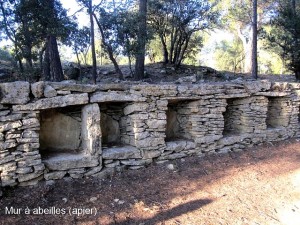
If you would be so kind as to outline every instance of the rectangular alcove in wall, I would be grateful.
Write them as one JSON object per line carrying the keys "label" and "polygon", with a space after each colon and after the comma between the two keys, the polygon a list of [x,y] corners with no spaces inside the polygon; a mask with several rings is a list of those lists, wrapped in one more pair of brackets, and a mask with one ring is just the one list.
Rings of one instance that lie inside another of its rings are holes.
{"label": "rectangular alcove in wall", "polygon": [[[101,138],[103,148],[112,147],[123,146],[124,144],[121,140],[121,136],[126,134],[126,129],[125,124],[121,122],[124,118],[124,108],[125,108],[127,104],[123,102],[105,102],[107,103],[103,103],[99,104],[101,113],[100,112],[101,117],[100,122],[101,126],[102,140]],[[121,125],[124,124],[123,126]]]}
{"label": "rectangular alcove in wall", "polygon": [[81,152],[81,106],[70,106],[68,107],[60,108],[43,110],[40,114],[40,125],[41,123],[40,132],[40,149],[42,156],[46,157],[57,154],[64,153],[77,154]]}
{"label": "rectangular alcove in wall", "polygon": [[268,97],[268,107],[266,123],[269,129],[281,127],[286,127],[289,125],[290,117],[292,110],[292,106],[290,101],[289,98],[285,97]]}
{"label": "rectangular alcove in wall", "polygon": [[42,110],[40,113],[40,152],[43,161],[48,169],[53,170],[65,170],[84,167],[93,167],[99,165],[99,156],[101,152],[101,146],[100,139],[101,135],[100,128],[100,112],[97,104],[90,104],[92,105],[78,106],[70,106],[58,108]]}
{"label": "rectangular alcove in wall", "polygon": [[191,110],[186,106],[192,101],[180,100],[169,100],[168,103],[168,108],[166,112],[167,121],[166,130],[166,136],[165,141],[167,142],[181,140],[185,140],[192,139],[191,130],[192,130],[192,126],[190,121],[189,120],[190,114],[191,116]]}
{"label": "rectangular alcove in wall", "polygon": [[248,131],[247,129],[247,125],[248,121],[246,119],[244,111],[242,108],[247,107],[244,102],[241,102],[245,99],[243,98],[234,98],[230,99],[227,99],[227,102],[226,111],[223,113],[224,123],[223,135],[226,136],[240,135]]}

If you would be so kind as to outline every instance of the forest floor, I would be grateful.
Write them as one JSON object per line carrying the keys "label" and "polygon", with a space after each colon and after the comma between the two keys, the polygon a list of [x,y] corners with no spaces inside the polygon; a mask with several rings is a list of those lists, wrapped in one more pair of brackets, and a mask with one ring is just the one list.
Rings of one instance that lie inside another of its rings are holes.
{"label": "forest floor", "polygon": [[[145,65],[145,78],[140,81],[136,81],[133,79],[133,75],[128,65],[121,65],[120,68],[123,73],[125,79],[121,81],[118,74],[116,74],[114,67],[110,65],[97,66],[97,83],[116,83],[123,82],[132,84],[143,83],[155,84],[162,83],[203,83],[218,82],[238,80],[252,80],[251,75],[250,74],[236,73],[225,71],[218,71],[212,68],[203,66],[199,66],[183,65],[176,69],[171,65],[165,65],[162,63],[154,63]],[[19,80],[23,80],[31,82],[35,82],[41,80],[40,71],[36,69],[30,72],[28,71],[22,74],[12,67],[11,63],[1,60],[0,61],[0,82],[6,82]],[[73,78],[68,78],[68,74],[75,77],[76,82],[86,84],[92,83],[92,78],[91,74],[92,68],[91,66],[83,66],[81,72],[80,76],[78,70],[73,68],[78,68],[77,64],[72,63],[68,65],[64,65],[64,69],[65,79],[75,79]],[[259,74],[259,79],[261,80],[265,79],[273,81],[296,82],[294,75]]]}
{"label": "forest floor", "polygon": [[[115,224],[142,225],[151,224],[172,225],[199,225],[203,224],[210,225],[224,224],[233,225],[243,224],[256,225],[298,225],[300,220],[300,140],[295,139],[278,143],[268,144],[254,147],[241,152],[219,155],[211,155],[203,157],[190,157],[165,164],[152,165],[147,168],[135,171],[131,170],[116,174],[109,179],[90,178],[74,180],[68,179],[52,182],[43,182],[33,187],[22,187],[4,190],[4,195],[0,200],[0,224],[6,225],[29,224],[58,224],[111,225]],[[12,215],[12,210],[20,209],[19,214]]]}

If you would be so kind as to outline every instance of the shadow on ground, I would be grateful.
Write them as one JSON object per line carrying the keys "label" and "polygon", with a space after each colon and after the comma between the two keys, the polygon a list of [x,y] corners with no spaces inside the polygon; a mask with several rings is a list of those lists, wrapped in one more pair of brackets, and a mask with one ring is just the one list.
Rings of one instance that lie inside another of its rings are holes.
{"label": "shadow on ground", "polygon": [[[194,211],[205,207],[214,201],[215,195],[210,193],[210,187],[225,177],[231,176],[231,174],[244,171],[250,166],[257,168],[264,164],[276,165],[279,161],[292,162],[290,167],[277,169],[275,174],[269,173],[264,175],[271,178],[300,168],[300,143],[295,140],[274,145],[264,145],[258,148],[249,149],[243,152],[233,153],[222,155],[213,155],[202,157],[192,157],[171,162],[176,166],[177,170],[168,170],[166,165],[152,165],[147,168],[136,171],[127,171],[105,180],[95,179],[82,179],[66,181],[57,181],[52,185],[41,184],[35,187],[19,187],[15,189],[6,190],[5,195],[0,201],[0,224],[110,224],[164,224],[163,222]],[[39,207],[46,209],[54,208],[61,209],[97,209],[97,215],[64,215],[56,213],[56,215],[36,215],[32,214],[6,215],[4,209],[11,206],[15,208],[32,209]],[[203,189],[203,195],[195,199],[189,199],[190,194]]]}

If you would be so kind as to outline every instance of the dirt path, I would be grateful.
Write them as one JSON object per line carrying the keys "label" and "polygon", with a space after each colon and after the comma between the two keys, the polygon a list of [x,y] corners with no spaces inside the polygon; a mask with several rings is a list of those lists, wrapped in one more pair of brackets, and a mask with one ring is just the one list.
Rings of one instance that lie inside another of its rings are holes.
{"label": "dirt path", "polygon": [[[93,179],[58,181],[53,184],[44,184],[31,188],[18,188],[14,190],[5,190],[5,196],[0,201],[0,224],[83,224],[87,225],[106,224],[172,224],[176,225],[201,224],[213,225],[220,224],[269,224],[300,225],[300,142],[294,140],[274,145],[265,145],[242,152],[218,156],[210,156],[202,158],[195,157],[172,162],[176,170],[167,169],[167,165],[154,165],[140,171],[127,171],[121,174],[117,174],[111,179],[104,180]],[[22,210],[19,215],[5,215],[5,208],[11,211],[11,207]],[[96,213],[96,215],[73,215],[80,209],[85,209],[85,213]],[[44,210],[44,215],[38,215],[34,214],[37,207]],[[30,211],[30,215],[25,214],[26,206]],[[68,215],[70,208],[72,215]],[[66,214],[60,215],[65,210]]]}

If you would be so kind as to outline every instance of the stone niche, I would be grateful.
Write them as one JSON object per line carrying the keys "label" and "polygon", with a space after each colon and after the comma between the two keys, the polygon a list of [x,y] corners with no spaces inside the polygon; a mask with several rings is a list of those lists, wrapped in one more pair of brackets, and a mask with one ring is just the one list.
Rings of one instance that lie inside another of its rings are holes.
{"label": "stone niche", "polygon": [[268,109],[266,122],[267,126],[269,129],[281,127],[286,127],[289,125],[290,121],[290,117],[292,113],[292,103],[290,99],[286,97],[269,97],[268,100]]}
{"label": "stone niche", "polygon": [[124,145],[121,140],[121,136],[127,135],[126,134],[126,127],[122,126],[123,122],[120,122],[124,120],[124,109],[126,105],[126,103],[110,102],[112,103],[102,103],[100,104],[101,116],[101,121],[102,141],[102,145],[105,149],[107,147],[120,146]]}
{"label": "stone niche", "polygon": [[253,132],[253,128],[248,126],[251,119],[252,118],[247,115],[249,110],[250,112],[250,107],[249,103],[246,99],[242,98],[234,98],[230,99],[227,99],[227,103],[226,110],[223,114],[224,121],[224,125],[223,136],[231,136],[238,135],[249,132]]}
{"label": "stone niche", "polygon": [[92,105],[78,106],[70,106],[59,108],[42,110],[40,113],[40,151],[44,164],[51,170],[64,170],[85,167],[91,167],[99,165],[99,156],[101,152],[100,110],[97,104],[90,104]]}
{"label": "stone niche", "polygon": [[191,110],[188,106],[191,101],[181,100],[169,100],[168,103],[168,108],[166,112],[167,119],[166,132],[166,136],[165,141],[167,142],[180,140],[184,140],[193,139],[191,132],[192,130],[192,125],[190,119],[191,114]]}
{"label": "stone niche", "polygon": [[40,148],[43,155],[45,155],[62,152],[68,152],[76,154],[82,150],[81,141],[81,121],[82,123],[81,114],[81,106],[75,106],[73,107],[67,107],[54,109],[50,109],[41,111],[40,116],[40,121],[41,125],[40,129]]}

